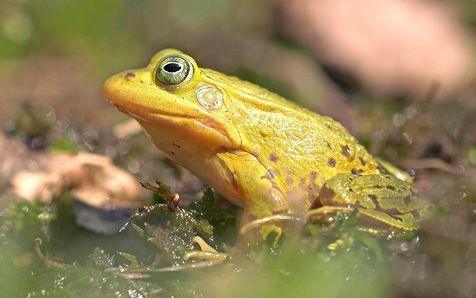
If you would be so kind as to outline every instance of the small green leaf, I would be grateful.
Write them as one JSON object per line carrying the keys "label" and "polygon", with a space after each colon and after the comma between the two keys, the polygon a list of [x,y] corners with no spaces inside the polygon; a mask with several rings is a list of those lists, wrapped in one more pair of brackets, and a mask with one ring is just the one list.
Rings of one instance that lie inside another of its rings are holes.
{"label": "small green leaf", "polygon": [[78,146],[69,139],[67,138],[59,138],[61,139],[57,139],[51,146],[51,150],[57,152],[66,152],[75,153],[79,152],[79,150]]}
{"label": "small green leaf", "polygon": [[204,220],[204,219],[200,221],[200,227],[203,232],[207,234],[207,236],[212,236],[214,231],[213,227],[209,222],[208,220]]}

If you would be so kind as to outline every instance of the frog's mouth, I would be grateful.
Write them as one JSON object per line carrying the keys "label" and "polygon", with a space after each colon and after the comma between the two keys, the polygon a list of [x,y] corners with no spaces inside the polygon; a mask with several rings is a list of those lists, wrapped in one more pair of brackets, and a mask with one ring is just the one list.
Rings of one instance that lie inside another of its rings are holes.
{"label": "frog's mouth", "polygon": [[[221,143],[221,146],[228,148],[237,148],[240,143],[239,135],[233,128],[227,125],[206,111],[195,106],[186,101],[178,102],[164,91],[160,90],[153,84],[148,84],[142,81],[138,83],[125,80],[127,73],[114,76],[105,82],[103,92],[106,99],[110,102],[120,111],[130,116],[140,122],[144,127],[146,126],[152,129],[159,130],[164,127],[178,131],[188,131],[187,135],[191,137],[196,137],[201,136],[207,138],[213,138],[215,142]],[[140,94],[136,91],[140,89]]]}

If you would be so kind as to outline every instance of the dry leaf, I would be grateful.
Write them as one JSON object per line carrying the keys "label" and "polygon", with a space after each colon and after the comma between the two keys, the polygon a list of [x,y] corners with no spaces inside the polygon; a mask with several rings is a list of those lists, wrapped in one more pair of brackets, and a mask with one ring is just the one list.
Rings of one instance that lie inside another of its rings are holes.
{"label": "dry leaf", "polygon": [[78,199],[93,207],[105,209],[126,208],[136,208],[147,204],[146,194],[134,177],[124,170],[114,166],[109,158],[100,155],[85,153],[74,154],[49,154],[47,158],[43,160],[41,169],[36,171],[24,170],[16,173],[11,182],[14,191],[18,196],[27,200],[39,199],[47,203],[55,196],[66,190],[70,190],[73,195]]}

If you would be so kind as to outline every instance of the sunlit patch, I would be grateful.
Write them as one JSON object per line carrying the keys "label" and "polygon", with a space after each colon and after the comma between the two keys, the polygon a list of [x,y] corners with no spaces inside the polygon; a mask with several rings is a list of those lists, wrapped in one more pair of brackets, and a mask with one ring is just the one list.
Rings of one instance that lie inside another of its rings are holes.
{"label": "sunlit patch", "polygon": [[206,108],[209,109],[213,110],[218,108],[222,105],[223,101],[223,97],[221,93],[214,87],[210,85],[202,85],[200,86],[199,86],[196,92],[196,96],[200,104]]}

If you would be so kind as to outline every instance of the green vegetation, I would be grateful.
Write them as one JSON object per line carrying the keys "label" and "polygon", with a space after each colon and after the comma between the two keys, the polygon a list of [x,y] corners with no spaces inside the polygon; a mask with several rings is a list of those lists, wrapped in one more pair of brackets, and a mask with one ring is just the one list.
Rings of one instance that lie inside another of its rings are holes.
{"label": "green vegetation", "polygon": [[[350,295],[373,297],[383,297],[388,290],[390,261],[383,251],[383,238],[377,240],[372,236],[356,229],[354,217],[337,217],[332,227],[315,224],[309,227],[313,232],[309,233],[306,227],[290,227],[279,245],[275,247],[268,243],[255,243],[250,247],[231,247],[233,243],[222,240],[224,235],[236,235],[235,220],[236,210],[223,210],[212,208],[214,197],[212,189],[206,189],[202,201],[174,209],[166,204],[158,204],[136,212],[129,220],[119,234],[94,241],[88,237],[83,237],[83,241],[89,241],[76,247],[79,251],[70,250],[67,256],[60,257],[71,239],[66,234],[90,234],[84,230],[78,233],[78,228],[70,219],[70,199],[67,195],[57,199],[54,204],[48,207],[26,202],[10,206],[1,217],[0,265],[3,284],[1,293],[16,296],[32,296],[44,293],[54,296],[75,296],[79,295],[114,297],[119,294],[135,293],[150,297],[157,293],[166,296],[174,295],[182,297],[200,293],[207,297],[241,297],[245,295],[253,297],[271,297],[308,296],[316,293],[328,297],[339,297]],[[228,255],[227,259],[218,262],[186,259],[185,254],[201,249],[192,243],[195,236],[199,236],[209,244]],[[117,243],[115,247],[102,248],[104,241]],[[21,287],[14,281],[22,279]],[[243,289],[243,284],[250,285]]]}

